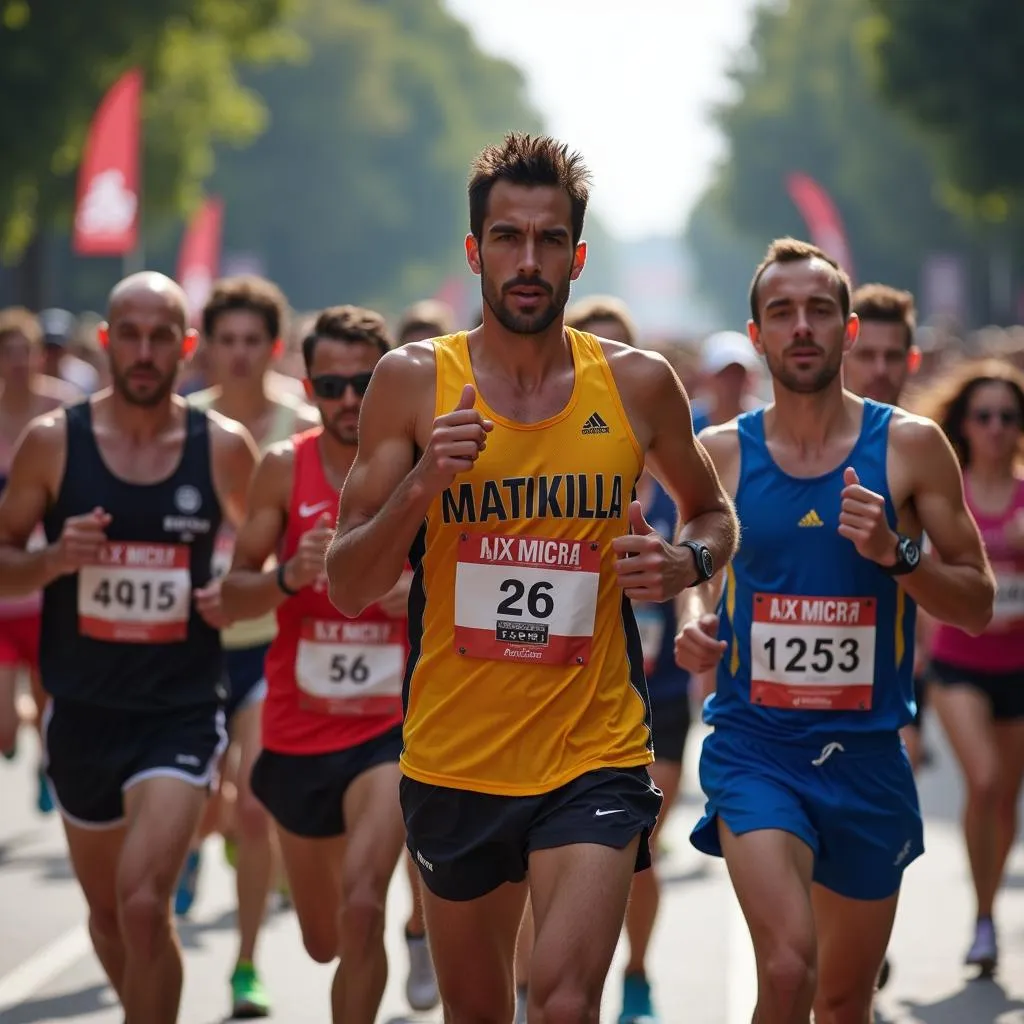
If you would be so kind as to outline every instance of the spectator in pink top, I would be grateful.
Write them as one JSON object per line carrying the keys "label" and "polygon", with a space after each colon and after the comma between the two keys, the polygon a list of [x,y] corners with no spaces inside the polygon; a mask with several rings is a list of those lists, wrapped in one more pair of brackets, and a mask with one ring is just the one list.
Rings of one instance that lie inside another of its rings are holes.
{"label": "spectator in pink top", "polygon": [[998,585],[994,617],[988,631],[976,637],[949,625],[938,625],[933,638],[930,678],[934,683],[934,705],[964,774],[966,797],[963,826],[977,900],[977,924],[966,962],[989,974],[997,964],[998,954],[993,905],[1016,833],[1016,811],[1024,769],[1024,377],[1005,360],[960,365],[932,390],[930,416],[942,426],[962,464],[967,506],[977,521]]}

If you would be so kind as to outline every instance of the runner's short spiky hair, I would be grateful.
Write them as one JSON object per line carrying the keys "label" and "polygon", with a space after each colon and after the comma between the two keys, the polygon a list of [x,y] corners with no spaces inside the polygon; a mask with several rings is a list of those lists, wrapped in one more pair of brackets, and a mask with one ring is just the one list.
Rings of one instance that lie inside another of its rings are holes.
{"label": "runner's short spiky hair", "polygon": [[765,256],[756,269],[750,286],[749,297],[751,318],[756,325],[760,326],[760,314],[758,288],[763,275],[772,265],[800,262],[815,259],[821,260],[832,268],[836,279],[839,302],[844,320],[848,319],[851,307],[851,286],[849,277],[835,260],[818,247],[810,243],[789,237],[773,240],[768,249]]}
{"label": "runner's short spiky hair", "polygon": [[385,354],[393,348],[393,342],[383,316],[372,310],[351,305],[340,305],[323,310],[319,315],[311,331],[302,341],[302,352],[307,374],[309,374],[315,349],[319,340],[326,339],[340,341],[351,344],[364,344],[378,348],[381,354]]}
{"label": "runner's short spiky hair", "polygon": [[562,188],[568,193],[571,203],[572,231],[574,245],[581,239],[588,200],[591,177],[580,153],[569,151],[568,145],[547,136],[533,136],[521,133],[509,133],[501,143],[486,147],[472,163],[468,189],[469,197],[470,231],[477,240],[481,239],[491,190],[498,180],[525,186],[554,186]]}

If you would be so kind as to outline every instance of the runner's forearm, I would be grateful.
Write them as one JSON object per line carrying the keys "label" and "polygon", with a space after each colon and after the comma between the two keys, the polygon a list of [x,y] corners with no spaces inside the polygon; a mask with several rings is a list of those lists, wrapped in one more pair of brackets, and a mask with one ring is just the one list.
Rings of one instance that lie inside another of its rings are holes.
{"label": "runner's forearm", "polygon": [[[232,621],[258,618],[275,610],[289,595],[281,589],[278,578],[278,570],[276,566],[272,569],[263,571],[235,570],[224,576],[221,587],[221,600],[224,611]],[[286,584],[293,588],[286,563],[284,573]]]}
{"label": "runner's forearm", "polygon": [[975,566],[946,564],[924,552],[918,567],[911,573],[897,577],[899,585],[923,610],[936,619],[954,625],[972,635],[978,635],[986,629],[992,617],[995,588],[994,581],[989,571]]}
{"label": "runner's forearm", "polygon": [[680,626],[686,622],[698,620],[702,615],[715,612],[719,602],[723,588],[724,572],[718,572],[709,580],[696,586],[683,591],[676,597],[676,606],[677,620]]}
{"label": "runner's forearm", "polygon": [[330,600],[344,615],[355,616],[388,592],[397,582],[406,566],[409,551],[422,525],[434,497],[415,477],[414,472],[407,477],[381,509],[372,519],[336,533],[327,551],[326,562]]}
{"label": "runner's forearm", "polygon": [[0,551],[0,598],[14,598],[26,596],[42,589],[59,576],[53,560],[54,549],[50,547],[31,552],[11,546],[1,546]]}

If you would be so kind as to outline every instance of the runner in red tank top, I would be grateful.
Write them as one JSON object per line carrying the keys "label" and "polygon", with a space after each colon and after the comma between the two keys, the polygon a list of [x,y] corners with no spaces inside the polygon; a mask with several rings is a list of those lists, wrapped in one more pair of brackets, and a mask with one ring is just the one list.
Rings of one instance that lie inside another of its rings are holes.
{"label": "runner in red tank top", "polygon": [[[268,691],[263,710],[263,749],[252,770],[251,789],[276,821],[284,864],[307,952],[320,963],[341,957],[331,997],[334,1024],[374,1024],[388,972],[383,936],[387,888],[405,842],[398,793],[402,714],[401,693],[406,653],[407,580],[355,620],[341,615],[328,600],[324,575],[324,552],[333,531],[339,492],[356,453],[359,407],[378,359],[392,346],[382,317],[370,311],[345,305],[324,311],[303,343],[307,392],[319,410],[324,426],[270,448],[254,477],[248,518],[237,537],[232,568],[221,586],[229,616],[239,620],[277,611],[278,632],[265,661]],[[272,553],[279,555],[277,569],[262,570]]]}

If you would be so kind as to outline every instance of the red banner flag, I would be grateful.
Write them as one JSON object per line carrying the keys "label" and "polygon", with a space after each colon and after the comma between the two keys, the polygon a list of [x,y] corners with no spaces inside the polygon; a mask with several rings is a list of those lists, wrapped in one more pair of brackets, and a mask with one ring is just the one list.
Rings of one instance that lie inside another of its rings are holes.
{"label": "red banner flag", "polygon": [[108,91],[95,114],[86,143],[79,172],[73,243],[76,254],[91,256],[122,256],[134,249],[137,243],[139,203],[139,160],[142,75],[138,69],[125,73]]}
{"label": "red banner flag", "polygon": [[842,220],[837,207],[825,189],[809,176],[798,172],[787,175],[787,191],[806,223],[812,242],[839,263],[853,279],[854,273],[851,252]]}
{"label": "red banner flag", "polygon": [[182,239],[177,268],[177,280],[184,290],[188,300],[190,316],[194,323],[210,294],[213,283],[219,272],[223,215],[223,201],[218,197],[208,197],[193,217]]}

